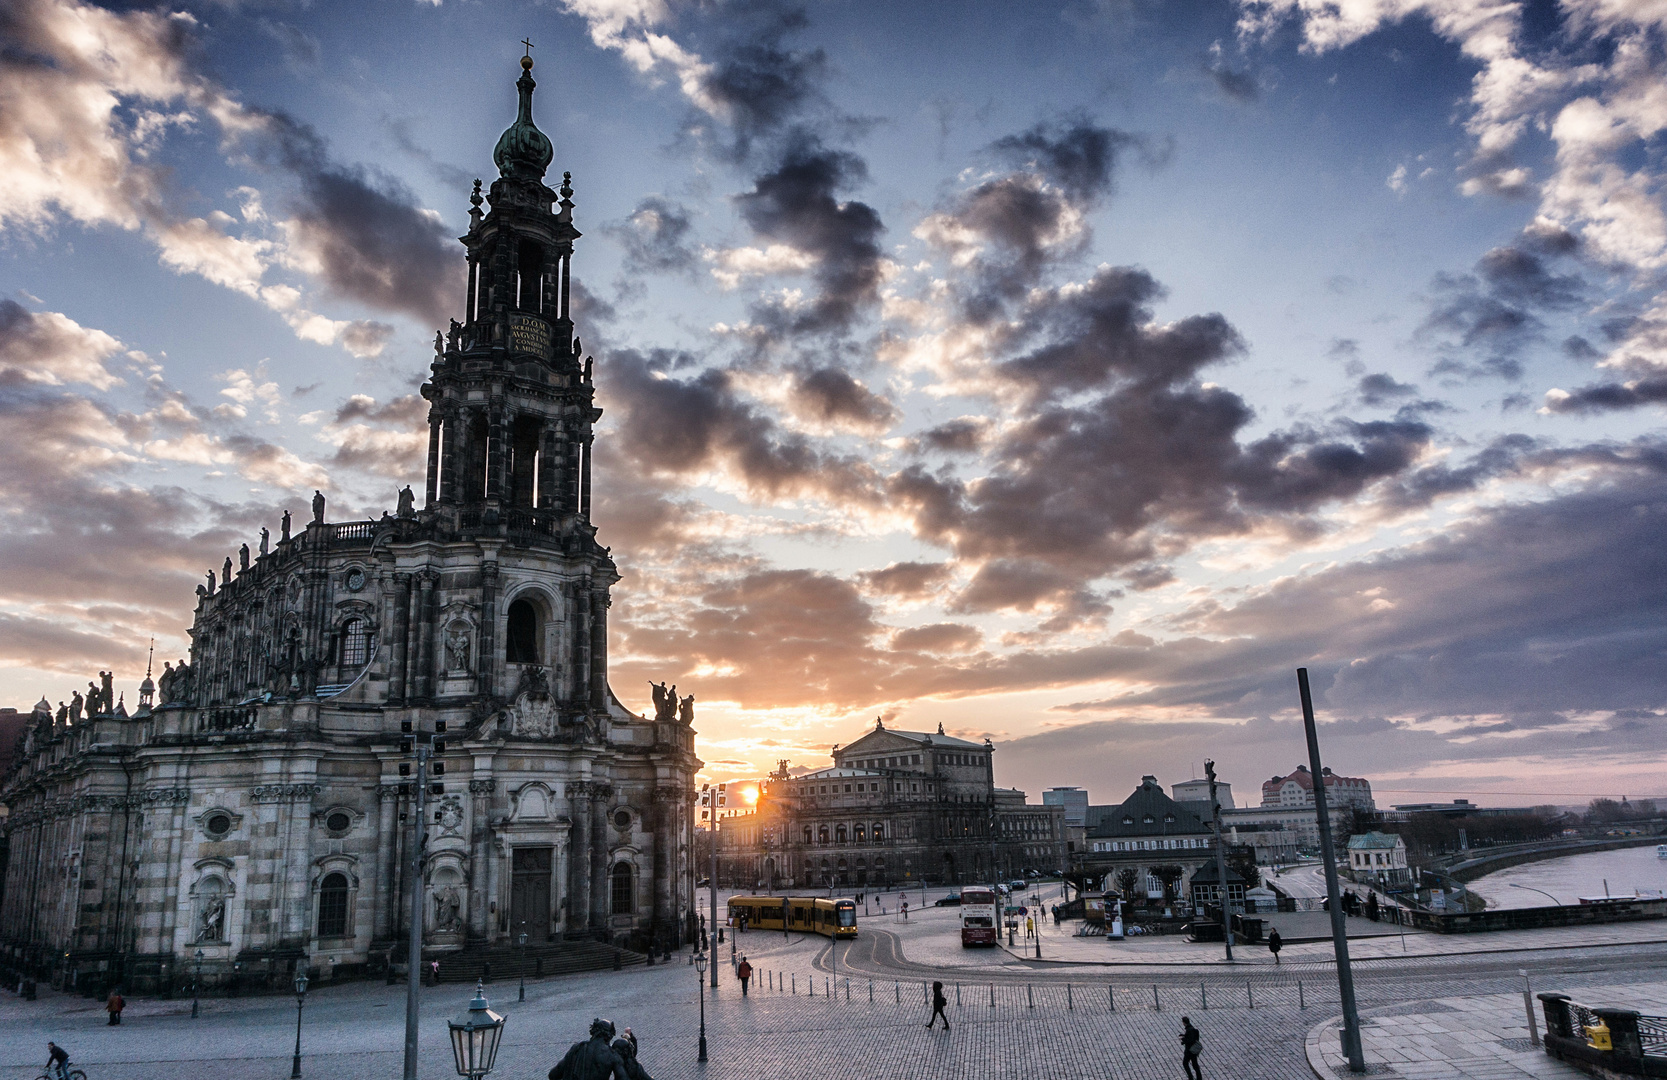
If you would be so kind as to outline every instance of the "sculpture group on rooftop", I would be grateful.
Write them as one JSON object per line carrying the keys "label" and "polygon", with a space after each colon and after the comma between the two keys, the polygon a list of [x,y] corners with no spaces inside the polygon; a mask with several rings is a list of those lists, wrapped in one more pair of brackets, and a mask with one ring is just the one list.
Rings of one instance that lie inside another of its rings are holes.
{"label": "sculpture group on rooftop", "polygon": [[664,681],[656,684],[650,681],[656,711],[655,720],[669,722],[675,721],[687,725],[692,725],[694,713],[694,698],[692,694],[682,698],[678,697],[675,684],[668,688]]}

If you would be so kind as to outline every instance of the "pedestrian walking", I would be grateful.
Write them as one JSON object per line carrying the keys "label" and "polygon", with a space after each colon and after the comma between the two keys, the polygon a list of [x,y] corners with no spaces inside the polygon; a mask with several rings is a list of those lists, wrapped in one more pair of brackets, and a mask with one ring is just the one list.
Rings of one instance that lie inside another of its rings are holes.
{"label": "pedestrian walking", "polygon": [[908,917],[909,909],[908,900],[902,900],[900,910],[902,919],[906,921]]}
{"label": "pedestrian walking", "polygon": [[748,986],[753,970],[744,953],[736,970],[736,974],[741,984],[743,996],[748,996]]}
{"label": "pedestrian walking", "polygon": [[1035,937],[1035,926],[1033,917],[1027,916],[1025,920],[1025,935],[1027,939]]}
{"label": "pedestrian walking", "polygon": [[1267,947],[1274,957],[1277,966],[1280,963],[1279,958],[1279,954],[1282,948],[1282,940],[1276,928],[1270,931],[1267,943]]}
{"label": "pedestrian walking", "polygon": [[932,995],[933,1013],[927,1026],[929,1030],[934,1027],[937,1019],[941,1017],[944,1022],[944,1031],[949,1031],[949,1023],[944,1010],[947,1004],[947,999],[943,991],[943,983],[939,981],[934,981]]}
{"label": "pedestrian walking", "polygon": [[574,1043],[560,1062],[549,1071],[547,1080],[633,1080],[618,1052],[609,1044],[615,1033],[615,1026],[609,1021],[598,1018],[592,1021],[589,1039]]}
{"label": "pedestrian walking", "polygon": [[435,960],[430,962],[430,971],[431,981],[430,985],[435,986],[439,986],[439,977],[440,965],[439,961]]}
{"label": "pedestrian walking", "polygon": [[1202,1080],[1201,1072],[1198,1059],[1201,1051],[1201,1034],[1192,1024],[1189,1017],[1182,1016],[1183,1029],[1179,1036],[1183,1049],[1183,1071],[1187,1080]]}
{"label": "pedestrian walking", "polygon": [[109,1015],[108,1026],[119,1026],[121,1022],[121,1014],[125,1006],[125,1001],[118,988],[110,993],[105,1008]]}

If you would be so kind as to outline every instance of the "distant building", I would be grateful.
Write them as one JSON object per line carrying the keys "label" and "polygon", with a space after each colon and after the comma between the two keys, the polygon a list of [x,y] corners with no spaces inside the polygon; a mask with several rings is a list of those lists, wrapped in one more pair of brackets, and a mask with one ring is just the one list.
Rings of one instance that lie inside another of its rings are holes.
{"label": "distant building", "polygon": [[1064,821],[1067,827],[1085,827],[1089,801],[1087,790],[1074,786],[1050,788],[1043,792],[1043,806],[1061,806],[1064,811]]}
{"label": "distant building", "polygon": [[833,767],[791,777],[784,767],[762,784],[754,810],[721,818],[719,837],[719,881],[739,887],[776,889],[893,887],[980,882],[1019,877],[1031,871],[1053,873],[1066,865],[1065,812],[1062,806],[1026,804],[1024,792],[993,785],[993,744],[972,742],[944,734],[888,729],[881,722],[851,745],[832,749]]}
{"label": "distant building", "polygon": [[[1187,893],[1195,909],[1200,909],[1206,904],[1220,904],[1221,882],[1213,859],[1189,878]],[[1230,906],[1243,910],[1247,881],[1229,866],[1226,870],[1227,893]]]}
{"label": "distant building", "polygon": [[[1261,804],[1263,808],[1314,806],[1313,777],[1306,766],[1299,765],[1293,772],[1285,776],[1276,776],[1263,783]],[[1323,772],[1328,808],[1335,810],[1347,807],[1369,812],[1375,811],[1369,782],[1362,778],[1338,776],[1326,767]]]}
{"label": "distant building", "polygon": [[[1202,803],[1206,808],[1206,813],[1211,802],[1209,783],[1208,779],[1193,779],[1172,785],[1173,798],[1179,803]],[[1224,811],[1235,807],[1231,791],[1231,784],[1227,782],[1217,781],[1217,800]]]}
{"label": "distant building", "polygon": [[1105,878],[1106,887],[1115,889],[1118,871],[1132,866],[1140,877],[1136,888],[1152,899],[1163,897],[1163,884],[1152,868],[1172,864],[1181,866],[1183,873],[1176,887],[1176,896],[1187,896],[1186,881],[1214,855],[1211,828],[1191,809],[1170,798],[1150,774],[1128,798],[1114,806],[1089,806],[1084,847],[1073,860],[1075,870]]}
{"label": "distant building", "polygon": [[1401,836],[1374,831],[1350,836],[1347,846],[1350,869],[1356,879],[1367,877],[1394,882],[1405,881],[1410,877],[1405,843]]}
{"label": "distant building", "polygon": [[1247,823],[1228,826],[1224,820],[1226,843],[1230,846],[1250,847],[1253,851],[1257,864],[1266,866],[1294,862],[1297,858],[1302,845],[1298,831],[1277,825],[1266,825],[1258,823]]}

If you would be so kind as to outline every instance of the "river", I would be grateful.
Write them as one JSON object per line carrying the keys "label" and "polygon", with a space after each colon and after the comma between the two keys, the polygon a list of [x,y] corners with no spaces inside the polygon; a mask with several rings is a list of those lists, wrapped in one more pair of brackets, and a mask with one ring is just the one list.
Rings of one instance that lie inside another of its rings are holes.
{"label": "river", "polygon": [[1535,889],[1551,894],[1562,904],[1576,904],[1580,896],[1604,896],[1606,878],[1610,895],[1630,895],[1634,893],[1667,892],[1667,859],[1658,858],[1655,845],[1579,854],[1524,864],[1493,872],[1469,882],[1467,888],[1486,899],[1490,908],[1519,908],[1550,905],[1550,900]]}

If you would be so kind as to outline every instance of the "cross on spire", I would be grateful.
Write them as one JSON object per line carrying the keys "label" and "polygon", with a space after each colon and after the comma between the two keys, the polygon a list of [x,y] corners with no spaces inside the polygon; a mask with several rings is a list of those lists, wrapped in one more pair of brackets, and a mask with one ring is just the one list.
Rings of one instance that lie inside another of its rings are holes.
{"label": "cross on spire", "polygon": [[535,45],[527,39],[522,39],[521,42],[525,47],[524,56],[530,57],[530,49]]}

